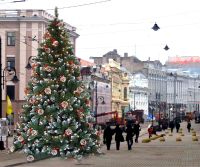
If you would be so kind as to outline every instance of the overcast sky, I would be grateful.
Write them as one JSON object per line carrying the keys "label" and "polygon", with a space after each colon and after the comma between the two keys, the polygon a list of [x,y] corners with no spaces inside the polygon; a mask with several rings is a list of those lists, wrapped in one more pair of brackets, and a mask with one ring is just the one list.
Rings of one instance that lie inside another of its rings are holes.
{"label": "overcast sky", "polygon": [[[168,56],[200,56],[200,15],[199,0],[130,0],[26,0],[26,2],[20,3],[7,3],[13,0],[0,0],[0,9],[45,9],[52,9],[56,6],[59,8],[67,7],[63,9],[59,9],[59,16],[66,22],[77,28],[77,32],[80,36],[77,40],[77,56],[87,60],[92,56],[95,57],[99,57],[116,48],[121,56],[126,52],[131,56],[136,56],[141,60],[147,60],[149,56],[151,60],[159,60],[163,63],[167,60]],[[151,29],[155,22],[159,25],[160,30],[154,31]],[[70,6],[84,5],[90,3],[99,2],[103,2],[94,4],[70,8]],[[166,51],[163,49],[167,43],[170,49]],[[53,15],[54,10],[46,10]]]}

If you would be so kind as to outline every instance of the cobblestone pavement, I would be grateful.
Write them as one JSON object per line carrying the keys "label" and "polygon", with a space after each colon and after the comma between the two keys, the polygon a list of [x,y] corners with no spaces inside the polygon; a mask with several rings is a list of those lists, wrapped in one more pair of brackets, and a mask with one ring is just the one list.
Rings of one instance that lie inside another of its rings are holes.
{"label": "cobblestone pavement", "polygon": [[[0,166],[3,167],[50,167],[60,166],[71,167],[83,166],[94,167],[200,167],[200,141],[192,141],[192,134],[186,131],[186,122],[181,123],[181,127],[183,130],[184,136],[181,136],[182,140],[181,142],[176,142],[176,137],[179,137],[181,134],[174,132],[172,137],[166,134],[165,138],[165,142],[160,142],[159,139],[151,141],[150,143],[141,143],[142,139],[147,138],[149,134],[146,134],[146,127],[143,127],[141,132],[142,134],[139,140],[139,143],[134,143],[133,149],[130,151],[127,150],[126,142],[123,142],[119,151],[116,150],[114,140],[111,146],[111,150],[109,151],[106,150],[105,146],[102,147],[102,151],[106,154],[99,156],[92,156],[83,160],[79,162],[75,160],[63,160],[59,158],[54,158],[33,162],[35,163],[26,163],[26,159],[24,154],[20,153],[10,154],[6,154],[5,151],[0,152]],[[192,121],[192,127],[197,132],[197,136],[199,139],[200,131],[200,124],[195,124]],[[164,133],[163,131],[158,133]]]}

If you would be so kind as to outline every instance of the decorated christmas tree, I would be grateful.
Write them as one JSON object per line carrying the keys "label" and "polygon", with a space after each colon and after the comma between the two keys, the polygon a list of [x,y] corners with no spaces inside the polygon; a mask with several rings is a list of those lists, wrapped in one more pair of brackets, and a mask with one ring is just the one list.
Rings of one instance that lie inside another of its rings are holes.
{"label": "decorated christmas tree", "polygon": [[55,11],[55,18],[50,23],[44,36],[44,40],[41,44],[37,56],[32,64],[32,73],[30,81],[25,91],[26,97],[26,102],[23,106],[23,110],[20,116],[20,120],[17,126],[17,134],[14,138],[13,146],[10,149],[11,152],[22,150],[27,154],[27,160],[32,161],[38,159],[54,156],[58,156],[66,158],[73,158],[80,159],[85,156],[92,154],[98,154],[100,146],[99,139],[99,132],[93,128],[93,118],[90,114],[90,107],[89,94],[86,89],[81,80],[80,71],[80,61],[74,56],[74,52],[69,40],[69,38],[63,21],[58,19],[57,8]]}

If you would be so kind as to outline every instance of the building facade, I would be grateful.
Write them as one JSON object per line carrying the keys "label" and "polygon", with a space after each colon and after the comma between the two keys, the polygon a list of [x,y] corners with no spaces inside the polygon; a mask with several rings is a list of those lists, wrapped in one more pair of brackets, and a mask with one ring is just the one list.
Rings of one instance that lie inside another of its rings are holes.
{"label": "building facade", "polygon": [[[111,111],[111,89],[110,80],[109,80],[107,75],[105,75],[105,70],[100,66],[92,65],[94,66],[86,66],[84,67],[82,66],[81,71],[82,79],[87,88],[90,93],[91,98],[91,114],[94,115],[96,123],[99,124],[106,124],[106,122],[108,122],[112,119],[112,115],[108,113],[112,112]],[[83,65],[82,63],[80,64]]]}
{"label": "building facade", "polygon": [[109,59],[109,63],[107,64],[105,64],[105,68],[108,74],[107,75],[109,76],[111,84],[111,99],[112,97],[111,104],[111,112],[116,113],[112,115],[114,116],[113,117],[117,118],[118,123],[123,123],[119,121],[123,121],[125,112],[126,109],[129,108],[128,94],[129,80],[127,73],[122,70],[121,71],[120,64],[113,60],[114,59]]}
{"label": "building facade", "polygon": [[[48,21],[54,17],[43,10],[0,10],[0,33],[1,49],[0,53],[1,53],[2,74],[5,70],[5,76],[4,89],[2,89],[3,110],[2,117],[6,117],[5,110],[5,105],[6,95],[9,95],[12,101],[14,113],[16,114],[21,111],[21,107],[24,101],[24,90],[31,75],[31,70],[27,70],[25,67],[30,59],[30,57],[37,56],[37,49],[42,41],[43,40],[43,36],[46,31],[48,25]],[[71,42],[75,51],[76,45],[76,39],[78,35],[76,32],[76,28],[66,23],[66,28],[69,33]],[[19,82],[16,84],[9,80],[11,76],[7,69],[10,68],[15,68],[17,77],[19,78]],[[17,116],[13,117],[17,119]]]}
{"label": "building facade", "polygon": [[[194,112],[198,115],[200,113],[199,109],[200,97],[199,93],[200,89],[199,76],[199,64],[200,60],[199,56],[179,57],[170,58],[166,64],[162,65],[159,60],[151,61],[150,60],[145,61],[141,61],[137,58],[133,56],[130,56],[126,53],[121,57],[115,48],[112,52],[111,50],[101,57],[91,57],[96,64],[101,64],[108,63],[109,59],[113,59],[115,61],[120,64],[120,66],[124,67],[132,74],[139,72],[142,72],[148,80],[148,114],[151,115],[152,119],[156,118],[157,120],[164,117],[170,117],[171,120],[176,117],[180,117],[184,116],[188,112]],[[133,100],[129,101],[131,102],[130,107],[134,109],[136,105],[137,96],[139,99],[139,94],[133,94],[133,92],[131,96],[134,100],[135,95],[135,105]]]}
{"label": "building facade", "polygon": [[130,109],[134,111],[136,110],[140,110],[143,111],[144,117],[147,117],[149,115],[148,110],[148,92],[149,94],[148,85],[148,80],[146,76],[141,72],[139,72],[134,74],[133,74],[131,78],[130,77],[129,88],[129,97]]}

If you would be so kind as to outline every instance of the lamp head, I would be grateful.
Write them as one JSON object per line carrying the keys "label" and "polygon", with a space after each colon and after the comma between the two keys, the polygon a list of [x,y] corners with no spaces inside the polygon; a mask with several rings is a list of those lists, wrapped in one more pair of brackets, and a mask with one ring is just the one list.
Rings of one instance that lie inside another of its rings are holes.
{"label": "lamp head", "polygon": [[153,27],[151,28],[155,31],[156,31],[160,29],[160,27],[155,23]]}
{"label": "lamp head", "polygon": [[19,82],[19,80],[17,76],[15,74],[11,81],[15,83]]}
{"label": "lamp head", "polygon": [[25,68],[29,70],[32,68],[30,64],[31,63],[28,63]]}

